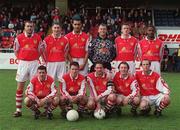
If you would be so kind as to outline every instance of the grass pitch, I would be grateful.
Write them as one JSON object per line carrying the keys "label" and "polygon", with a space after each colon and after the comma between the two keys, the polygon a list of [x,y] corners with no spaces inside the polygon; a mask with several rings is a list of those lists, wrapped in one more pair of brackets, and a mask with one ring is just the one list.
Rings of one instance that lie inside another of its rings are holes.
{"label": "grass pitch", "polygon": [[115,115],[107,119],[101,120],[97,120],[91,117],[80,118],[77,122],[69,122],[61,117],[60,116],[60,112],[59,107],[53,112],[54,116],[53,120],[48,120],[45,118],[41,118],[38,120],[33,120],[32,112],[23,105],[23,116],[19,118],[12,117],[12,114],[15,110],[15,98],[16,84],[15,77],[16,71],[12,70],[0,70],[0,130],[180,130],[180,93],[179,95],[180,89],[180,73],[163,73],[163,76],[169,85],[171,90],[171,104],[168,108],[163,111],[163,117],[157,118],[152,114],[148,117],[142,117],[140,116],[136,117],[132,117],[129,111],[128,107],[123,108],[122,116],[119,117]]}

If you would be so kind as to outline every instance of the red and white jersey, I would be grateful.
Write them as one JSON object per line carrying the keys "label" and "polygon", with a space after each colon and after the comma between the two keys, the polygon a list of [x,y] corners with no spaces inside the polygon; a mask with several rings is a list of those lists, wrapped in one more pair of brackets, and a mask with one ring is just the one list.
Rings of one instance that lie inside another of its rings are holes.
{"label": "red and white jersey", "polygon": [[153,40],[148,40],[147,37],[143,39],[139,42],[138,47],[138,54],[141,60],[148,59],[146,60],[155,61],[161,61],[161,60],[163,56],[163,52],[164,46],[161,40],[157,38],[156,38]]}
{"label": "red and white jersey", "polygon": [[69,45],[68,42],[67,38],[62,36],[61,36],[58,38],[54,38],[53,35],[49,35],[44,39],[43,43],[45,44],[45,58],[46,62],[60,62],[65,61],[65,56],[68,50]]}
{"label": "red and white jersey", "polygon": [[61,80],[62,83],[60,85],[60,91],[63,96],[69,96],[84,95],[86,94],[86,84],[85,77],[83,75],[79,74],[77,76],[75,79],[73,79],[70,73],[66,73],[68,74],[65,74]]}
{"label": "red and white jersey", "polygon": [[19,60],[23,60],[28,61],[38,60],[39,58],[42,47],[41,37],[38,34],[34,33],[33,33],[31,37],[29,37],[25,34],[27,33],[22,33],[18,35],[15,40],[14,45],[14,52],[18,55],[16,55]]}
{"label": "red and white jersey", "polygon": [[141,95],[144,96],[156,95],[160,93],[167,94],[171,93],[170,92],[169,88],[167,84],[165,82],[160,76],[158,73],[151,71],[152,72],[148,75],[145,75],[143,71],[140,71],[136,73],[136,78],[138,82],[140,90]]}
{"label": "red and white jersey", "polygon": [[53,78],[47,75],[45,80],[44,81],[40,81],[38,77],[39,76],[36,76],[31,80],[29,85],[28,85],[26,93],[27,91],[27,97],[28,97],[36,99],[41,99],[46,97],[47,98],[51,98],[55,97],[57,92]]}
{"label": "red and white jersey", "polygon": [[120,72],[118,72],[115,74],[115,78],[114,76],[113,80],[115,87],[115,89],[116,93],[121,94],[125,96],[129,96],[130,95],[132,97],[138,96],[137,95],[139,91],[139,89],[137,81],[134,76],[132,76],[128,75],[128,76],[124,78],[122,77]]}
{"label": "red and white jersey", "polygon": [[121,36],[119,36],[115,39],[115,43],[117,54],[116,59],[114,60],[119,61],[135,61],[136,54],[137,44],[137,39],[135,37],[131,36],[128,36],[130,37],[126,39]]}
{"label": "red and white jersey", "polygon": [[75,32],[71,32],[67,34],[66,37],[68,38],[69,46],[69,52],[71,57],[74,58],[85,58],[85,56],[87,52],[88,47],[89,37],[86,33],[82,32],[78,34],[73,33]]}
{"label": "red and white jersey", "polygon": [[109,80],[109,79],[106,73],[102,74],[104,75],[100,77],[97,76],[95,72],[91,72],[93,73],[88,74],[87,78],[90,90],[90,94],[92,97],[96,97],[98,96],[103,97],[110,94],[112,91],[112,86],[107,87],[107,83]]}

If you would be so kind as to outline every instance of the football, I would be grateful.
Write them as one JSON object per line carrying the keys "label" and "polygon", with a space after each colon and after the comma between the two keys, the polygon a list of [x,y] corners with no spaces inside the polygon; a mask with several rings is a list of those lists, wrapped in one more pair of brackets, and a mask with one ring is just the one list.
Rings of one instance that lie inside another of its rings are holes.
{"label": "football", "polygon": [[99,110],[95,110],[94,113],[94,117],[98,119],[103,119],[106,115],[104,110],[102,109],[97,109]]}
{"label": "football", "polygon": [[77,121],[79,119],[79,115],[77,111],[73,109],[71,110],[69,110],[66,115],[67,120],[70,121]]}

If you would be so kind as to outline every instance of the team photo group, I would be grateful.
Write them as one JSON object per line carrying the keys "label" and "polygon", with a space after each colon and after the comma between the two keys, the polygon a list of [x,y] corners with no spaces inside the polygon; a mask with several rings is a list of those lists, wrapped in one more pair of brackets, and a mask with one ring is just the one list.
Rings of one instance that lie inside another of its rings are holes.
{"label": "team photo group", "polygon": [[[152,25],[148,25],[146,28],[146,35],[142,40],[138,41],[135,37],[131,36],[131,29],[129,23],[123,23],[120,30],[121,34],[113,41],[107,37],[107,25],[103,23],[99,24],[97,37],[93,39],[88,36],[85,32],[82,32],[83,21],[80,15],[77,14],[72,17],[72,24],[73,30],[64,36],[62,33],[62,27],[60,23],[54,22],[52,25],[52,33],[42,39],[38,34],[34,33],[34,24],[31,20],[24,23],[24,31],[16,37],[14,44],[14,52],[19,62],[16,76],[17,86],[16,95],[15,93],[16,110],[13,114],[14,117],[20,117],[26,114],[22,112],[22,107],[23,101],[25,106],[33,112],[34,120],[44,116],[51,120],[53,117],[53,110],[58,109],[62,117],[70,119],[73,114],[72,110],[76,111],[80,118],[85,115],[95,117],[98,119],[107,118],[115,112],[119,117],[122,113],[122,107],[130,104],[130,113],[134,116],[147,116],[152,109],[154,116],[159,117],[162,115],[162,110],[170,104],[170,90],[168,86],[161,76],[161,62],[163,57],[164,47],[163,42],[156,37],[156,28]],[[138,58],[140,65],[136,66],[135,62]],[[72,115],[69,114],[71,110]]]}

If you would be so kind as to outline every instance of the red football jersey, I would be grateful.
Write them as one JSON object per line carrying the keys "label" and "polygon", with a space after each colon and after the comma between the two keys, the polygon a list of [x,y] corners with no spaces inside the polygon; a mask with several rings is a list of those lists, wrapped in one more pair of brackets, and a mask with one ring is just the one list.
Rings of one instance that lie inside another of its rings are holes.
{"label": "red football jersey", "polygon": [[28,37],[24,34],[26,33],[23,33],[19,34],[15,40],[14,50],[16,51],[18,55],[17,56],[18,59],[23,60],[31,61],[34,60],[38,60],[40,55],[41,38],[38,34],[34,33],[31,37]]}
{"label": "red football jersey", "polygon": [[65,61],[65,54],[68,49],[68,40],[64,37],[62,36],[58,38],[55,38],[51,35],[47,36],[44,40],[45,46],[46,47],[45,58],[47,62],[58,62]]}
{"label": "red football jersey", "polygon": [[132,76],[128,75],[127,77],[123,78],[121,76],[120,72],[118,72],[115,74],[115,78],[114,76],[113,80],[115,87],[115,89],[118,94],[122,94],[122,95],[126,96],[130,95],[134,97],[138,94],[139,90],[138,86],[137,81],[134,76]]}
{"label": "red football jersey", "polygon": [[157,38],[153,40],[149,40],[146,38],[145,38],[139,42],[138,48],[139,56],[141,60],[146,59],[150,60],[151,61],[161,61],[163,53],[163,44],[161,40]]}
{"label": "red football jersey", "polygon": [[86,88],[85,79],[83,75],[79,74],[78,75],[75,79],[72,78],[70,74],[70,73],[66,74],[65,74],[62,79],[62,81],[61,79],[62,84],[60,84],[60,91],[63,96],[69,96],[67,95],[74,96],[79,94],[80,95],[85,95],[86,93]]}
{"label": "red football jersey", "polygon": [[69,46],[69,52],[71,57],[74,58],[84,58],[87,52],[87,48],[88,44],[87,46],[88,39],[89,37],[86,33],[82,32],[80,34],[76,34],[73,32],[69,33],[65,36],[68,38]]}
{"label": "red football jersey", "polygon": [[126,39],[122,38],[122,36],[118,36],[115,40],[115,44],[117,52],[117,55],[115,60],[118,61],[134,61],[135,59],[136,51],[137,43],[137,39],[135,37],[131,36],[130,37]]}
{"label": "red football jersey", "polygon": [[92,97],[95,97],[101,95],[99,96],[104,96],[110,94],[110,93],[112,90],[112,88],[110,88],[108,89],[107,85],[108,79],[107,74],[105,74],[101,77],[97,77],[95,72],[88,74],[88,78],[87,76],[88,80],[90,89],[90,93]]}
{"label": "red football jersey", "polygon": [[46,81],[40,81],[38,77],[39,76],[35,76],[30,82],[30,83],[27,88],[27,96],[31,98],[36,98],[41,99],[46,97],[48,98],[55,97],[57,90],[56,90],[53,78],[47,75],[47,76],[45,80]]}
{"label": "red football jersey", "polygon": [[170,90],[169,92],[169,88],[168,86],[160,76],[159,74],[155,72],[152,72],[148,75],[146,75],[142,72],[144,71],[140,71],[136,73],[136,78],[138,82],[140,90],[141,95],[144,96],[156,95],[160,93],[167,94],[169,94]]}

